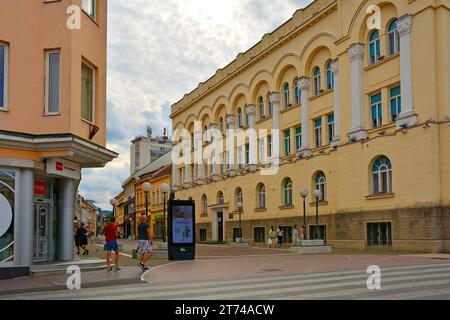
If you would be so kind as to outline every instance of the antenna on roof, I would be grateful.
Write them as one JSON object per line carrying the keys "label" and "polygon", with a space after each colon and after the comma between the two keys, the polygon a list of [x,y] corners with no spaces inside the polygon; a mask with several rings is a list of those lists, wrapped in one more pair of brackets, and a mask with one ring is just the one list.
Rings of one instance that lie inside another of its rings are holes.
{"label": "antenna on roof", "polygon": [[150,139],[152,137],[152,133],[153,131],[151,127],[149,126],[147,126],[147,135]]}

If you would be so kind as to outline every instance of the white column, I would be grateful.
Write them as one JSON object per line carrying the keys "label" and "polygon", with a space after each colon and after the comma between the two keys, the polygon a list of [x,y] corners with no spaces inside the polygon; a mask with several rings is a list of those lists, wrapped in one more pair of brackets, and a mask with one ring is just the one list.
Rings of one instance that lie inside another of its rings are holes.
{"label": "white column", "polygon": [[31,266],[33,263],[34,253],[33,246],[34,242],[33,240],[35,231],[34,230],[34,174],[32,169],[24,169],[21,171],[20,188],[20,193],[19,195],[20,199],[19,224],[19,237],[18,262],[20,266]]}
{"label": "white column", "polygon": [[338,147],[340,144],[340,114],[341,110],[340,105],[340,98],[339,75],[339,63],[338,58],[332,62],[331,66],[333,75],[334,93],[334,136],[331,145],[333,147]]}
{"label": "white column", "polygon": [[272,156],[272,160],[280,158],[280,97],[280,92],[272,92],[269,97],[270,102],[272,105],[272,148],[271,152]]}
{"label": "white column", "polygon": [[211,152],[212,170],[211,174],[210,179],[214,181],[218,181],[218,164],[220,160],[219,159],[220,155],[219,154],[219,144],[218,146],[219,141],[221,141],[220,131],[218,125],[219,124],[211,123],[210,128],[211,133],[210,135],[212,139]]}
{"label": "white column", "polygon": [[178,174],[178,167],[176,163],[172,163],[172,189],[174,192],[178,191],[178,183],[179,179]]}
{"label": "white column", "polygon": [[363,87],[364,83],[363,68],[364,46],[365,45],[357,43],[350,46],[348,50],[348,54],[351,64],[351,85],[352,107],[352,127],[348,135],[350,141],[357,141],[366,140],[368,136],[364,123],[365,119],[364,96],[364,91]]}
{"label": "white column", "polygon": [[412,72],[411,55],[411,32],[413,24],[413,16],[407,15],[400,18],[397,23],[397,26],[400,37],[400,70],[401,86],[402,106],[402,110],[396,122],[397,124],[397,129],[411,127],[417,124],[418,120],[417,114],[414,113],[413,102]]}
{"label": "white column", "polygon": [[[233,115],[228,115],[226,116],[227,130],[227,146],[226,148],[230,164],[230,168],[227,169],[227,172],[228,176],[232,177],[236,176],[235,163],[235,131],[234,133],[235,127],[235,116]],[[225,161],[227,161],[226,158]]]}
{"label": "white column", "polygon": [[203,134],[202,130],[201,125],[199,126],[195,126],[195,131],[194,136],[195,140],[194,143],[195,155],[194,160],[195,158],[194,164],[197,168],[197,174],[195,178],[195,184],[199,185],[203,185],[204,184],[203,175]]}
{"label": "white column", "polygon": [[310,84],[310,79],[306,77],[301,77],[298,82],[299,87],[301,91],[301,115],[302,137],[302,144],[301,148],[297,154],[297,157],[302,158],[307,158],[312,156],[310,141],[310,120],[311,122],[309,111],[309,106]]}
{"label": "white column", "polygon": [[73,226],[75,206],[75,180],[66,178],[59,180],[59,214],[58,237],[58,260],[63,261],[73,261]]}
{"label": "white column", "polygon": [[254,105],[247,105],[246,108],[246,114],[248,115],[249,121],[249,129],[248,133],[249,141],[249,157],[250,163],[247,164],[247,169],[251,172],[256,172],[257,170],[256,164],[257,162],[257,145],[256,122],[256,106]]}

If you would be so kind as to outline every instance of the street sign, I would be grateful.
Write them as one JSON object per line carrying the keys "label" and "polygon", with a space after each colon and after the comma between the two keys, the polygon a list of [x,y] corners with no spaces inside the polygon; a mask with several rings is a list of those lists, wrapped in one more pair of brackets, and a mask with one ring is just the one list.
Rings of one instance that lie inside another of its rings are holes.
{"label": "street sign", "polygon": [[168,207],[168,248],[169,260],[173,261],[176,260],[195,260],[195,202],[191,201],[169,200]]}

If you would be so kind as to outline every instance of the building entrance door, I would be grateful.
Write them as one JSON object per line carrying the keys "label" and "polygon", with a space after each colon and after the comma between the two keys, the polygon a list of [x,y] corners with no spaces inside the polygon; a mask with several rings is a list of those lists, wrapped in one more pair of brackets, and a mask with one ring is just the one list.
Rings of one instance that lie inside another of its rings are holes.
{"label": "building entrance door", "polygon": [[34,257],[35,261],[49,261],[49,213],[50,205],[45,203],[37,203],[34,207],[35,214],[34,227]]}
{"label": "building entrance door", "polygon": [[218,242],[224,242],[223,226],[224,226],[223,216],[223,212],[219,212],[218,215]]}

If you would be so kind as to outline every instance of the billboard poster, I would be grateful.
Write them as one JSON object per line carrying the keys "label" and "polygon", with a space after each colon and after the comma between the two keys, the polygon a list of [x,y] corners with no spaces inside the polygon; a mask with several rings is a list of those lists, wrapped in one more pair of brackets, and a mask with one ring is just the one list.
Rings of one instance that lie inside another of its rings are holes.
{"label": "billboard poster", "polygon": [[174,205],[172,209],[173,218],[172,225],[172,242],[175,244],[194,244],[194,228],[193,209],[193,205]]}

